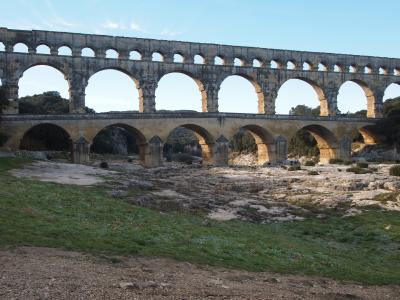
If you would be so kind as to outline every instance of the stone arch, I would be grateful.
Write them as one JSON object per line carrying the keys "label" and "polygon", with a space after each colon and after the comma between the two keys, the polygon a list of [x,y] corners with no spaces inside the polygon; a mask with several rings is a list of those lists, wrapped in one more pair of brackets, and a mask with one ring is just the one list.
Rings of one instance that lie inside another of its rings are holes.
{"label": "stone arch", "polygon": [[374,126],[372,125],[368,125],[359,129],[358,133],[359,132],[363,138],[365,144],[368,145],[373,145],[379,143],[379,138],[374,132]]}
{"label": "stone arch", "polygon": [[[378,103],[377,102],[381,103],[382,99],[376,99],[376,97],[374,93],[367,83],[359,79],[350,79],[349,82],[352,82],[358,85],[362,90],[363,91],[366,98],[367,117],[371,117],[372,118],[376,117],[379,113],[376,109]],[[347,82],[346,80],[345,83],[344,81],[339,89]],[[383,98],[383,94],[382,97]]]}
{"label": "stone arch", "polygon": [[81,56],[84,57],[95,57],[96,55],[94,49],[94,48],[89,47],[85,47],[81,49]]}
{"label": "stone arch", "polygon": [[22,53],[27,53],[29,52],[29,48],[27,43],[23,42],[18,42],[14,44],[13,48],[13,52]]}
{"label": "stone arch", "polygon": [[337,152],[338,142],[336,137],[330,130],[323,126],[315,124],[311,124],[313,125],[308,125],[301,128],[301,129],[305,130],[311,134],[315,138],[320,154],[320,163],[328,163],[330,159],[337,157]]}
{"label": "stone arch", "polygon": [[[87,77],[87,85],[85,89],[85,93],[87,91],[89,87],[90,79],[93,79],[93,76],[100,73],[104,71],[116,71],[127,76],[134,84],[134,86],[137,90],[138,108],[143,107],[143,97],[140,92],[140,83],[138,79],[131,73],[125,69],[117,66],[112,66],[108,67],[105,67],[91,70]],[[133,106],[129,106],[125,108],[129,109],[127,110],[133,110]],[[132,98],[132,104],[134,100]],[[134,97],[135,95],[131,96]],[[120,90],[123,91],[123,89]]]}
{"label": "stone arch", "polygon": [[118,59],[120,54],[119,53],[116,49],[112,48],[108,48],[105,52],[105,58],[110,59]]}
{"label": "stone arch", "polygon": [[58,47],[57,51],[58,55],[71,56],[72,56],[72,51],[71,47],[70,47],[67,45],[63,45],[59,47]]}
{"label": "stone arch", "polygon": [[39,44],[36,48],[36,54],[43,54],[50,55],[51,53],[51,49],[47,44],[41,43],[43,44]]}
{"label": "stone arch", "polygon": [[194,61],[193,59],[194,64],[205,64],[205,56],[201,54],[196,54],[194,57]]}
{"label": "stone arch", "polygon": [[[70,92],[71,86],[70,75],[69,70],[63,65],[59,65],[58,63],[44,62],[40,62],[29,65],[22,69],[17,73],[18,83],[18,89],[20,93],[21,84],[21,80],[26,72],[35,68],[36,67],[46,67],[51,68],[51,69],[56,71],[62,75],[64,79],[67,84],[67,97],[69,100],[71,95]],[[53,87],[48,90],[49,91],[54,91]]]}
{"label": "stone arch", "polygon": [[21,150],[40,151],[71,151],[72,143],[71,136],[67,130],[60,126],[52,123],[42,123],[33,126],[26,130],[23,135],[20,141],[19,147]]}
{"label": "stone arch", "polygon": [[[220,85],[219,94],[218,98],[221,99],[220,95],[221,91],[221,88],[224,83],[224,81],[230,78],[234,78],[234,76],[240,77],[240,78],[244,79],[254,87],[255,92],[257,100],[256,105],[256,111],[261,114],[264,113],[265,101],[265,99],[263,91],[259,83],[253,77],[243,73],[235,73],[225,76],[227,77],[221,78]],[[220,101],[219,106],[221,109],[221,103]],[[226,108],[224,111],[228,112],[227,111]],[[222,111],[224,110],[219,110]],[[239,111],[242,112],[244,111]]]}
{"label": "stone arch", "polygon": [[122,123],[114,123],[106,126],[100,129],[95,131],[89,138],[89,140],[91,147],[95,143],[95,139],[103,132],[107,129],[114,128],[120,128],[127,131],[129,133],[133,136],[135,137],[136,144],[138,148],[139,155],[141,163],[145,164],[146,149],[147,145],[147,140],[143,133],[139,130],[136,128],[126,124]]}
{"label": "stone arch", "polygon": [[268,162],[272,162],[276,161],[275,148],[275,141],[271,133],[270,133],[265,129],[258,125],[251,124],[240,127],[249,132],[254,139],[257,146],[257,155],[259,164],[263,164]]}
{"label": "stone arch", "polygon": [[[205,90],[204,85],[200,79],[196,77],[193,73],[185,71],[179,68],[179,69],[174,70],[163,74],[159,77],[158,83],[166,76],[173,74],[179,74],[184,75],[190,78],[197,86],[200,93],[201,101],[201,111],[203,112],[207,112],[207,94]],[[158,89],[159,87],[159,83],[157,88],[156,93],[160,91]],[[156,96],[156,108],[157,106],[157,94]]]}
{"label": "stone arch", "polygon": [[142,60],[143,56],[141,51],[134,49],[129,52],[129,59],[132,60]]}
{"label": "stone arch", "polygon": [[212,134],[207,130],[203,127],[195,124],[187,123],[188,124],[183,124],[176,127],[172,130],[170,132],[168,136],[169,137],[173,131],[180,127],[182,127],[189,130],[194,133],[194,134],[198,140],[199,144],[201,148],[203,163],[204,164],[212,164],[214,161],[214,148],[215,140]]}
{"label": "stone arch", "polygon": [[385,101],[389,99],[394,99],[400,97],[400,81],[395,81],[387,86],[385,90],[383,100]]}
{"label": "stone arch", "polygon": [[315,81],[305,77],[300,77],[296,76],[296,77],[289,78],[284,82],[282,84],[279,89],[278,94],[279,97],[279,92],[284,85],[286,83],[293,79],[298,80],[299,80],[308,84],[314,91],[319,101],[320,110],[320,114],[321,116],[325,116],[329,115],[329,105],[324,92],[320,85]]}
{"label": "stone arch", "polygon": [[151,56],[151,60],[155,62],[164,62],[165,60],[165,55],[160,51],[153,51]]}

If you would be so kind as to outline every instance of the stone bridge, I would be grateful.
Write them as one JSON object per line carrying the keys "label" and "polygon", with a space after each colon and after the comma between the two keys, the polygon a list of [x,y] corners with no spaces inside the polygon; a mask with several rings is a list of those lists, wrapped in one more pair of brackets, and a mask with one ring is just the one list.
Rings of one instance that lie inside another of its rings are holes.
{"label": "stone bridge", "polygon": [[63,130],[69,138],[72,149],[72,156],[75,162],[87,162],[91,144],[98,133],[103,129],[111,126],[115,126],[126,129],[136,137],[142,163],[149,167],[154,167],[162,164],[162,153],[163,145],[172,131],[178,127],[184,127],[195,133],[198,138],[202,150],[203,162],[223,166],[228,165],[228,146],[234,135],[242,129],[248,130],[254,138],[257,145],[259,163],[282,161],[286,159],[288,142],[298,130],[304,129],[311,133],[315,138],[320,151],[320,162],[326,162],[332,158],[349,159],[351,154],[351,142],[361,132],[367,145],[376,143],[376,139],[369,130],[370,126],[374,125],[375,119],[362,118],[364,119],[336,117],[315,117],[268,115],[215,113],[148,113],[144,114],[136,113],[105,113],[101,114],[38,115],[3,115],[0,129],[10,137],[6,145],[12,149],[18,149],[21,143],[29,134],[30,130],[44,126],[52,126]]}
{"label": "stone bridge", "polygon": [[[62,128],[71,140],[74,161],[79,162],[87,160],[90,144],[101,129],[115,124],[125,128],[136,134],[140,142],[141,159],[148,167],[161,164],[161,148],[169,133],[176,127],[183,126],[195,132],[199,138],[205,161],[220,165],[227,164],[227,143],[240,128],[248,129],[256,140],[260,162],[281,160],[286,157],[287,141],[300,129],[304,128],[314,135],[318,143],[323,161],[334,157],[349,158],[352,138],[360,131],[367,143],[376,143],[376,138],[371,135],[368,129],[382,114],[382,100],[386,87],[393,83],[400,84],[400,59],[390,58],[285,50],[160,40],[45,31],[29,31],[0,28],[0,46],[4,45],[4,51],[0,51],[0,78],[6,91],[9,104],[1,118],[0,129],[10,137],[7,144],[10,148],[17,149],[21,141],[31,128],[47,124]],[[53,67],[63,73],[69,84],[70,115],[24,116],[18,114],[18,83],[25,70],[37,65],[45,65]],[[138,113],[99,114],[85,114],[85,90],[91,75],[106,69],[114,69],[124,72],[136,82],[140,97],[140,108]],[[173,113],[155,112],[155,93],[159,80],[165,75],[173,72],[184,73],[195,80],[202,95],[202,113]],[[275,102],[280,86],[290,79],[300,79],[311,85],[315,90],[320,100],[321,116],[312,118],[275,115]],[[258,114],[234,114],[218,113],[218,91],[223,80],[232,75],[237,75],[251,81],[258,95]],[[337,97],[340,86],[347,81],[352,81],[362,87],[367,99],[367,118],[357,119],[337,116]],[[15,52],[16,44],[25,44],[26,53]],[[38,47],[47,47],[48,53],[38,53]],[[60,52],[60,48],[69,49],[69,56]],[[107,57],[110,50],[118,55],[114,58]]]}

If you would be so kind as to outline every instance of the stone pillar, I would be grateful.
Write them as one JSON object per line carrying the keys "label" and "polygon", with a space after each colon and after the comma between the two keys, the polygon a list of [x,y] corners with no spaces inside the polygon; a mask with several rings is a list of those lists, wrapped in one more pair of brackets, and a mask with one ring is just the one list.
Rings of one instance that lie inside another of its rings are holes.
{"label": "stone pillar", "polygon": [[214,144],[208,144],[204,141],[199,141],[200,146],[202,151],[202,160],[203,165],[208,165],[213,164],[213,152]]}
{"label": "stone pillar", "polygon": [[351,146],[352,142],[349,138],[345,136],[339,142],[339,147],[337,153],[337,158],[339,158],[345,161],[351,160]]}
{"label": "stone pillar", "polygon": [[158,84],[158,83],[157,79],[153,78],[148,78],[150,79],[144,79],[139,82],[139,94],[140,100],[139,107],[139,111],[143,113],[149,113],[154,112],[156,111],[155,104],[155,92],[157,88]]}
{"label": "stone pillar", "polygon": [[80,137],[77,141],[73,142],[72,153],[72,159],[73,163],[77,164],[81,164],[89,162],[90,158],[89,156],[90,150],[90,145],[88,141],[83,137]]}
{"label": "stone pillar", "polygon": [[337,158],[337,153],[336,148],[323,147],[319,147],[320,157],[320,163],[323,164],[328,164],[330,159]]}
{"label": "stone pillar", "polygon": [[153,136],[145,146],[144,149],[144,165],[149,168],[158,167],[163,165],[163,142],[159,136]]}
{"label": "stone pillar", "polygon": [[202,95],[202,111],[205,112],[218,112],[218,91],[219,93],[220,86],[217,81],[218,80],[206,80],[202,82],[202,86],[200,89],[200,91]]}
{"label": "stone pillar", "polygon": [[19,89],[17,80],[13,80],[9,81],[10,80],[5,79],[3,83],[3,86],[6,92],[6,96],[8,100],[8,106],[3,109],[2,113],[7,114],[17,114],[19,113],[18,92]]}
{"label": "stone pillar", "polygon": [[216,141],[215,145],[214,146],[214,165],[217,166],[224,167],[228,166],[229,143],[229,142],[222,134]]}
{"label": "stone pillar", "polygon": [[275,158],[277,162],[281,162],[287,160],[288,152],[288,144],[286,138],[282,137],[284,136],[279,136],[276,138],[275,145]]}
{"label": "stone pillar", "polygon": [[[278,95],[278,91],[279,89],[277,85],[275,84],[270,84],[267,86],[262,86],[261,89],[260,93],[263,95],[257,94],[259,100],[258,103],[258,112],[261,113],[269,115],[274,115],[275,113],[275,102]],[[263,101],[260,101],[260,97],[263,97]]]}
{"label": "stone pillar", "polygon": [[258,163],[261,165],[267,163],[272,163],[276,162],[276,146],[273,144],[257,143],[257,149]]}
{"label": "stone pillar", "polygon": [[106,56],[106,51],[103,49],[95,49],[95,57],[98,58],[105,58]]}
{"label": "stone pillar", "polygon": [[320,99],[320,116],[335,116],[338,114],[337,99],[339,91],[339,88],[336,86],[331,86],[333,85],[326,87],[324,90],[324,94],[325,98],[324,99]]}
{"label": "stone pillar", "polygon": [[367,117],[370,118],[379,118],[383,116],[383,103],[384,89],[374,89],[371,93],[366,95],[367,99]]}
{"label": "stone pillar", "polygon": [[85,92],[88,81],[87,80],[84,76],[78,73],[74,73],[70,81],[70,86],[69,91],[70,95],[69,112],[72,113],[85,113]]}

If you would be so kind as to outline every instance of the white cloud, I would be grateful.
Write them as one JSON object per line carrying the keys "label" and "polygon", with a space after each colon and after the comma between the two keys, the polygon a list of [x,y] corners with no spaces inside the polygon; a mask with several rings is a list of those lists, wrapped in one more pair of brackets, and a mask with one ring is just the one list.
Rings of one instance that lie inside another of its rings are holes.
{"label": "white cloud", "polygon": [[141,32],[145,32],[145,31],[139,24],[135,22],[131,22],[130,27],[133,31]]}
{"label": "white cloud", "polygon": [[167,36],[172,37],[177,36],[182,34],[182,32],[169,30],[170,29],[163,29],[160,34],[164,36]]}
{"label": "white cloud", "polygon": [[108,20],[104,23],[103,23],[102,27],[104,28],[111,29],[125,29],[125,25],[120,23]]}

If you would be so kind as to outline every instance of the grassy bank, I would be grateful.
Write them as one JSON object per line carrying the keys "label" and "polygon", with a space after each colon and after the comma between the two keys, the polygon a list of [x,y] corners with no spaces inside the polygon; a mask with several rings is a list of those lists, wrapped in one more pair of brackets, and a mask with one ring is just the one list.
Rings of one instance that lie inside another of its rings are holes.
{"label": "grassy bank", "polygon": [[400,213],[392,212],[385,212],[373,209],[359,216],[344,219],[332,213],[331,217],[323,220],[317,219],[291,223],[255,224],[240,221],[218,222],[209,221],[203,217],[179,213],[161,213],[144,208],[131,205],[108,196],[102,188],[68,186],[14,178],[6,171],[25,163],[21,160],[0,158],[0,246],[38,246],[55,247],[96,254],[119,255],[163,256],[188,261],[256,271],[265,271],[319,275],[371,284],[400,284]]}

